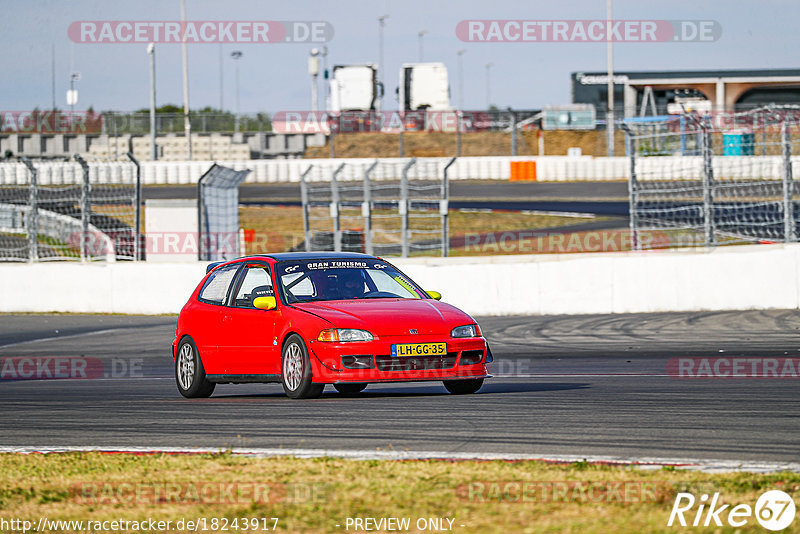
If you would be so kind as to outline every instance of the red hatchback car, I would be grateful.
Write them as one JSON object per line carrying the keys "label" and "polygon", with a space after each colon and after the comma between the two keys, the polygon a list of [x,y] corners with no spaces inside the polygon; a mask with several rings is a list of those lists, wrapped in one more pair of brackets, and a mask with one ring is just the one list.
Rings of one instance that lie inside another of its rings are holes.
{"label": "red hatchback car", "polygon": [[372,256],[353,253],[283,253],[247,257],[212,265],[180,313],[172,349],[178,390],[185,397],[209,397],[218,383],[260,383],[281,382],[287,395],[293,398],[317,398],[329,383],[343,394],[358,394],[370,383],[440,380],[450,393],[475,393],[488,376],[486,365],[493,358],[475,320],[455,307],[441,302],[439,293],[425,291],[390,263]]}

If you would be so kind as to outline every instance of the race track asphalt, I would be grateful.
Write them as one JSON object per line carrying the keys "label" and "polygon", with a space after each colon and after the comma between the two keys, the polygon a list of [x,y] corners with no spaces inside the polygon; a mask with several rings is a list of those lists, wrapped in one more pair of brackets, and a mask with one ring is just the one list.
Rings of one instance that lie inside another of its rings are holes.
{"label": "race track asphalt", "polygon": [[0,382],[0,446],[207,447],[323,448],[333,450],[396,450],[547,455],[593,455],[789,462],[798,461],[800,396],[797,379],[677,379],[665,373],[670,357],[796,357],[800,356],[800,311],[766,311],[534,317],[486,317],[479,320],[495,354],[494,374],[477,395],[450,396],[439,383],[371,385],[360,398],[344,398],[329,387],[321,399],[296,401],[285,398],[280,385],[221,385],[210,399],[186,400],[179,395],[173,382],[170,348],[175,317],[48,315],[0,315],[0,372],[8,358],[82,356],[100,360],[103,378],[80,380],[25,380]]}

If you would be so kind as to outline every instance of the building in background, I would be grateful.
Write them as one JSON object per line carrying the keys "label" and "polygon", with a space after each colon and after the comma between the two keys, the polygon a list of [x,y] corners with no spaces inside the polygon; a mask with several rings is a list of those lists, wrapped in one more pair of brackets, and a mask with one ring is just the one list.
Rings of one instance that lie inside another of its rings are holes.
{"label": "building in background", "polygon": [[[614,73],[614,99],[616,109],[623,109],[626,117],[640,115],[643,109],[647,115],[663,114],[680,112],[682,103],[687,110],[692,109],[703,111],[712,109],[741,110],[750,109],[770,104],[800,104],[800,69],[756,69],[750,70],[664,71],[635,71]],[[572,103],[593,104],[598,111],[607,109],[607,72],[575,72],[571,74]]]}

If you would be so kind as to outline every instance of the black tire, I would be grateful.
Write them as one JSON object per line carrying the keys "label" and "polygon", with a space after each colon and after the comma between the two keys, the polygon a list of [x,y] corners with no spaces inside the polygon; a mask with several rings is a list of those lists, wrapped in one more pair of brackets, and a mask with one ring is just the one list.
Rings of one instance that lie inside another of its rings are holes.
{"label": "black tire", "polygon": [[287,338],[283,346],[281,358],[281,381],[285,392],[287,396],[294,399],[317,398],[322,394],[325,384],[314,384],[308,352],[304,342],[298,335],[293,334]]}
{"label": "black tire", "polygon": [[482,386],[484,381],[483,377],[478,379],[452,380],[447,380],[443,381],[444,387],[452,394],[469,394],[476,393]]}
{"label": "black tire", "polygon": [[362,392],[366,388],[368,384],[366,383],[342,383],[338,384],[334,384],[334,388],[340,393],[346,396],[355,396]]}
{"label": "black tire", "polygon": [[175,360],[175,375],[177,388],[182,395],[187,398],[207,398],[212,394],[215,388],[215,384],[208,381],[204,369],[200,355],[194,342],[190,337],[184,337],[179,344]]}

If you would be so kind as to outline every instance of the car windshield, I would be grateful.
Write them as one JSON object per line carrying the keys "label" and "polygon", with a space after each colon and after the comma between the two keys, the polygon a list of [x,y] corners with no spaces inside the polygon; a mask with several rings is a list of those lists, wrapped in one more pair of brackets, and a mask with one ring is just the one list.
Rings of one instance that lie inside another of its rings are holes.
{"label": "car windshield", "polygon": [[277,264],[276,269],[284,299],[288,303],[315,301],[387,298],[420,299],[424,296],[421,290],[410,280],[389,264],[377,259],[357,260],[319,259],[317,260],[285,261]]}

